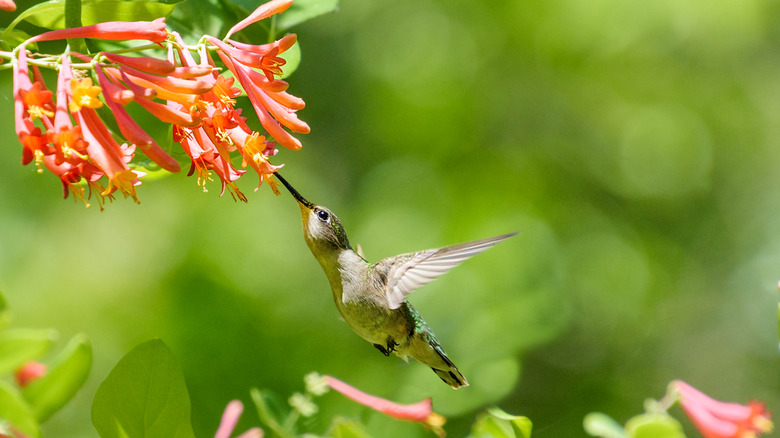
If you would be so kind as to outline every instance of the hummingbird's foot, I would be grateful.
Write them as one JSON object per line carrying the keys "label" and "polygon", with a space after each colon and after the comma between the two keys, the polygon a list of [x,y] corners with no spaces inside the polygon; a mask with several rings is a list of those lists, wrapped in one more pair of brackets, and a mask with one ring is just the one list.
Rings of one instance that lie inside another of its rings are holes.
{"label": "hummingbird's foot", "polygon": [[390,352],[381,345],[377,344],[373,344],[373,346],[379,350],[383,355],[388,356],[389,356]]}
{"label": "hummingbird's foot", "polygon": [[387,340],[386,341],[386,348],[388,352],[388,354],[395,351],[395,349],[399,344],[392,338],[388,336]]}
{"label": "hummingbird's foot", "polygon": [[377,348],[380,352],[386,356],[395,351],[395,349],[399,344],[395,342],[393,338],[389,337],[386,340],[386,347],[379,344],[373,344],[375,348]]}

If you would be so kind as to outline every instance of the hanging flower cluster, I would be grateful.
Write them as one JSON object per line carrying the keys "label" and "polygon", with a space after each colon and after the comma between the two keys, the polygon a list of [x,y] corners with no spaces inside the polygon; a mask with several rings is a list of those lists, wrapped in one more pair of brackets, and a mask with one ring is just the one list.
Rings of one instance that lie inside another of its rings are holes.
{"label": "hanging flower cluster", "polygon": [[[16,133],[23,147],[22,164],[35,163],[41,173],[45,167],[61,179],[65,198],[70,193],[85,203],[95,191],[101,210],[105,199],[112,200],[116,190],[138,202],[136,188],[145,174],[130,163],[138,149],[163,169],[176,173],[181,167],[131,116],[125,107],[133,102],[173,128],[173,137],[190,159],[189,175],[196,174],[199,186],[206,192],[206,184],[215,174],[221,182],[222,194],[227,188],[235,200],[248,200],[234,182],[250,167],[259,177],[258,189],[264,180],[278,193],[272,174],[282,166],[270,164],[269,158],[277,153],[277,143],[291,150],[301,149],[301,142],[288,132],[309,133],[308,125],[297,118],[296,112],[304,107],[304,101],[286,92],[288,84],[279,78],[286,61],[278,56],[297,42],[294,33],[268,44],[256,45],[242,43],[228,38],[248,25],[285,11],[293,0],[272,0],[257,8],[251,15],[232,28],[222,40],[206,34],[195,48],[187,47],[178,33],[167,31],[163,18],[148,22],[110,22],[43,33],[28,40],[14,51],[14,91]],[[91,38],[111,40],[146,40],[168,49],[166,59],[143,56],[127,56],[109,52],[90,54],[67,52],[59,58],[56,94],[48,89],[38,66],[26,51],[27,45],[38,42],[72,38]],[[234,101],[241,93],[246,93],[267,135],[251,130]],[[119,132],[109,130],[98,111],[104,106],[111,111]],[[241,155],[241,170],[232,164],[232,155]],[[232,75],[228,76],[215,62],[214,53]],[[71,57],[80,62],[73,65]],[[236,78],[241,88],[234,86]]]}

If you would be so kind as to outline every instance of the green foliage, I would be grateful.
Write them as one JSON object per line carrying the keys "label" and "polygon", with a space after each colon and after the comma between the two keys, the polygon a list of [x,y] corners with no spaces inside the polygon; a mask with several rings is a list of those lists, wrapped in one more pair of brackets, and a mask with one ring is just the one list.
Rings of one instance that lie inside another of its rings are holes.
{"label": "green foliage", "polygon": [[340,417],[334,419],[327,436],[334,438],[370,438],[371,436],[362,424],[356,421]]}
{"label": "green foliage", "polygon": [[300,44],[301,43],[297,42],[286,51],[279,56],[287,61],[284,66],[283,75],[279,78],[284,79],[290,76],[298,67],[301,61],[301,51]]}
{"label": "green foliage", "polygon": [[[73,337],[63,349],[48,363],[45,374],[29,381],[22,389],[4,380],[0,380],[0,434],[15,436],[12,432],[15,428],[30,437],[36,438],[40,436],[40,425],[71,400],[84,383],[91,369],[92,357],[91,347],[87,337],[81,334]],[[19,370],[30,362],[42,358],[54,345],[59,333],[50,329],[17,329],[0,327],[0,375],[6,375]],[[10,319],[5,297],[0,293],[0,317],[5,321]]]}
{"label": "green foliage", "polygon": [[92,346],[85,335],[81,334],[73,337],[63,349],[53,360],[49,366],[46,375],[34,381],[22,390],[22,394],[31,406],[35,417],[42,422],[46,420],[55,412],[61,408],[72,398],[88,377],[92,363]]}
{"label": "green foliage", "polygon": [[635,416],[630,419],[624,427],[606,414],[595,412],[585,416],[583,423],[584,430],[591,436],[606,438],[685,438],[681,424],[675,419],[664,412],[660,413],[648,413]]}
{"label": "green foliage", "polygon": [[469,438],[530,438],[532,430],[532,423],[529,418],[522,416],[517,416],[509,414],[498,408],[493,407],[481,414],[473,425],[471,431]]}
{"label": "green foliage", "polygon": [[626,430],[628,438],[685,438],[681,424],[674,418],[666,414],[644,414],[631,418],[626,425]]}
{"label": "green foliage", "polygon": [[[151,21],[157,18],[169,15],[177,2],[109,0],[82,0],[82,25],[86,26],[107,21]],[[65,0],[53,0],[46,2],[40,3],[25,10],[8,26],[8,30],[13,29],[20,21],[25,21],[36,26],[52,30],[65,28]]]}
{"label": "green foliage", "polygon": [[295,0],[289,9],[276,20],[276,26],[279,31],[285,31],[306,21],[324,14],[331,13],[338,10],[339,0]]}
{"label": "green foliage", "polygon": [[9,373],[23,365],[27,361],[39,358],[45,354],[53,345],[56,340],[58,335],[56,331],[51,329],[7,329],[0,332],[0,374],[5,374]]}
{"label": "green foliage", "polygon": [[124,356],[98,388],[92,407],[92,422],[102,438],[121,438],[137,436],[167,438],[186,438],[194,436],[190,418],[190,399],[179,364],[167,346],[161,340],[151,340],[136,347]]}
{"label": "green foliage", "polygon": [[[262,423],[273,433],[277,436],[284,438],[294,437],[295,433],[282,425],[287,422],[281,419],[290,416],[289,412],[282,413],[280,408],[271,394],[260,390],[254,387],[250,393],[257,410],[257,413]],[[291,423],[289,426],[292,427]]]}
{"label": "green foliage", "polygon": [[9,428],[14,427],[22,432],[32,438],[36,438],[40,437],[39,423],[29,404],[25,400],[20,393],[19,390],[4,380],[0,380],[0,434],[5,434],[11,436]]}
{"label": "green foliage", "polygon": [[583,428],[588,435],[604,438],[625,438],[625,428],[607,415],[599,412],[593,412],[585,415],[583,422]]}

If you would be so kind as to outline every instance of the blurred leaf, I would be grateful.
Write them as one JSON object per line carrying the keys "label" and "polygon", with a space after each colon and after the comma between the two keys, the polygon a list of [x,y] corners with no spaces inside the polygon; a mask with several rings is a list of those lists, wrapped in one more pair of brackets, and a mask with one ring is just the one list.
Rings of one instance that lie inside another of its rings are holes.
{"label": "blurred leaf", "polygon": [[22,390],[22,394],[30,405],[38,421],[44,421],[61,408],[73,397],[88,377],[92,362],[92,348],[88,339],[83,333],[73,337],[51,364],[46,375],[34,381]]}
{"label": "blurred leaf", "polygon": [[262,391],[256,388],[252,388],[250,392],[251,397],[256,407],[258,415],[262,423],[279,436],[285,438],[295,436],[291,432],[286,430],[282,427],[281,422],[276,418],[280,418],[279,411],[272,408],[272,405],[275,405],[273,398],[267,391]]}
{"label": "blurred leaf", "polygon": [[11,329],[0,332],[0,374],[6,374],[13,371],[21,366],[27,361],[38,358],[48,351],[58,336],[57,331],[49,329]]}
{"label": "blurred leaf", "polygon": [[[150,21],[170,14],[178,1],[159,2],[155,1],[84,0],[82,0],[82,24],[86,26],[107,21]],[[65,0],[53,0],[48,2],[40,3],[24,11],[9,25],[9,29],[13,28],[21,21],[26,21],[34,25],[48,29],[65,29]]]}
{"label": "blurred leaf", "polygon": [[137,346],[122,358],[98,388],[92,406],[92,421],[100,436],[104,438],[149,437],[163,437],[167,438],[194,437],[191,423],[190,400],[180,366],[170,350],[161,340],[155,339]]}
{"label": "blurred leaf", "polygon": [[470,437],[475,438],[491,437],[504,438],[530,438],[532,430],[532,422],[527,417],[511,415],[498,408],[489,408],[485,414],[480,415],[472,427]]}
{"label": "blurred leaf", "polygon": [[284,79],[291,75],[297,69],[300,64],[301,60],[301,51],[300,46],[298,41],[293,45],[288,50],[278,56],[287,61],[283,68],[283,73],[280,79]]}
{"label": "blurred leaf", "polygon": [[337,11],[339,4],[338,0],[295,0],[289,9],[280,15],[277,19],[276,26],[279,31],[283,31],[303,22],[327,13]]}
{"label": "blurred leaf", "polygon": [[36,438],[40,436],[38,424],[30,407],[21,396],[17,389],[4,380],[0,380],[0,435],[3,435],[3,426],[6,421],[27,435]]}
{"label": "blurred leaf", "polygon": [[676,419],[666,414],[643,414],[631,418],[626,424],[626,431],[629,438],[685,438],[681,425]]}
{"label": "blurred leaf", "polygon": [[[31,37],[30,35],[22,31],[10,29],[8,30],[4,30],[0,36],[0,47],[3,50],[10,51],[14,48],[22,43]],[[35,50],[38,44],[31,44],[26,47],[31,50]]]}
{"label": "blurred leaf", "polygon": [[370,436],[363,425],[357,422],[342,417],[338,417],[334,419],[329,432],[327,436],[335,438],[370,438]]}
{"label": "blurred leaf", "polygon": [[[217,0],[200,0],[196,2],[183,2],[179,4],[166,22],[172,29],[180,32],[185,39],[189,36],[196,38],[204,34],[215,35],[222,35],[224,31],[242,18],[244,13],[242,10],[240,18],[236,6],[228,2]],[[255,7],[259,3],[255,1]]]}
{"label": "blurred leaf", "polygon": [[609,416],[605,414],[597,412],[593,412],[586,415],[583,421],[583,426],[585,430],[589,435],[605,438],[625,438],[624,428]]}

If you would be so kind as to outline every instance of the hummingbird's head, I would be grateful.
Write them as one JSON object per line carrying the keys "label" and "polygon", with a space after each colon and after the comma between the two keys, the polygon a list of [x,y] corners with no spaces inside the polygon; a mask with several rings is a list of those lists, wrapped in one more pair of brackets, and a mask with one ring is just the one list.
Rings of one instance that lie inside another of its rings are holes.
{"label": "hummingbird's head", "polygon": [[340,221],[332,211],[325,207],[313,204],[307,200],[299,193],[280,175],[276,173],[276,177],[280,180],[297,201],[302,214],[304,236],[310,248],[317,255],[319,251],[316,249],[351,249],[345,230]]}

